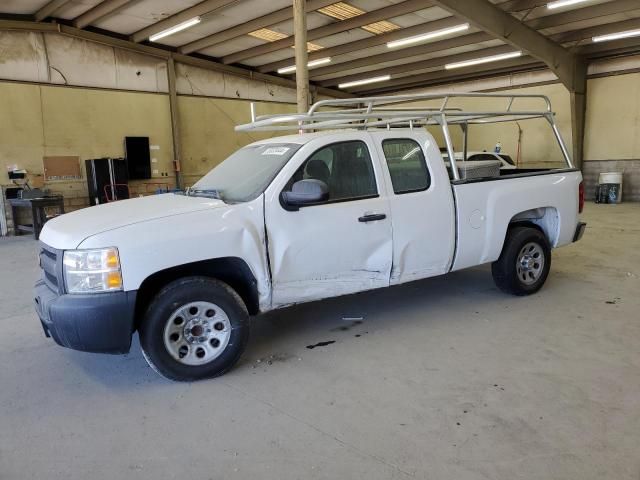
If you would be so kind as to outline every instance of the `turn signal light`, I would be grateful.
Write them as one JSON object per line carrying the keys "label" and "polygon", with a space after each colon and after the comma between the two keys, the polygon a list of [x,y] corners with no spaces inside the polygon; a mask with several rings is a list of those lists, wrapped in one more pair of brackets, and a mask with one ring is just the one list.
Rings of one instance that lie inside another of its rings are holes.
{"label": "turn signal light", "polygon": [[582,213],[584,206],[585,201],[584,182],[580,182],[579,187],[579,213]]}
{"label": "turn signal light", "polygon": [[109,289],[117,289],[122,287],[122,279],[121,275],[119,271],[112,271],[114,272],[109,272],[107,276],[107,285]]}

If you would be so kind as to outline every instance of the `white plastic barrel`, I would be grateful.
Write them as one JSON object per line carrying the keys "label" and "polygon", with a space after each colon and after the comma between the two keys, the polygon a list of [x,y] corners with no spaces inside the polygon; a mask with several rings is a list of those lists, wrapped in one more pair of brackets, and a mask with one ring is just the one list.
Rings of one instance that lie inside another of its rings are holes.
{"label": "white plastic barrel", "polygon": [[604,173],[600,173],[598,183],[601,184],[619,184],[620,186],[618,194],[618,203],[621,202],[622,197],[623,183],[623,172],[606,172]]}

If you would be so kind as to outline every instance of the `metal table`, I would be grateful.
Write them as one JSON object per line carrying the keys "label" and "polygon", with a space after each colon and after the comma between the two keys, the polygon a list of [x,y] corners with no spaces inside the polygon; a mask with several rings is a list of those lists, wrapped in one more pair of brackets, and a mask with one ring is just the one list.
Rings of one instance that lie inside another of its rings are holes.
{"label": "metal table", "polygon": [[[63,196],[53,196],[51,197],[46,197],[30,199],[9,199],[8,201],[11,206],[15,232],[16,236],[21,232],[32,232],[35,239],[38,239],[44,224],[47,220],[45,209],[49,207],[57,207],[60,215],[64,213],[64,205]],[[31,212],[32,224],[19,224],[17,212],[18,208],[28,208]]]}

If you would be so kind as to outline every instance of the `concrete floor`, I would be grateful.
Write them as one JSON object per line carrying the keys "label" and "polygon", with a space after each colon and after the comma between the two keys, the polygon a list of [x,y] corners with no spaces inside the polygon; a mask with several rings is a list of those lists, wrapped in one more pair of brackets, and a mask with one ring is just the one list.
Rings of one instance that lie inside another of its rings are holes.
{"label": "concrete floor", "polygon": [[[494,287],[487,266],[394,288],[302,306],[255,319],[251,343],[239,365],[223,378],[191,384],[164,381],[146,366],[136,342],[129,356],[102,356],[65,350],[44,337],[31,306],[31,286],[37,274],[35,241],[25,238],[0,239],[0,479],[215,479],[412,478],[455,479],[639,479],[640,471],[640,204],[590,206],[586,208],[587,233],[580,243],[555,251],[551,275],[544,289],[534,297],[518,298],[503,295]],[[326,347],[306,348],[321,341],[336,341]],[[360,325],[342,319],[346,317],[364,317]]]}

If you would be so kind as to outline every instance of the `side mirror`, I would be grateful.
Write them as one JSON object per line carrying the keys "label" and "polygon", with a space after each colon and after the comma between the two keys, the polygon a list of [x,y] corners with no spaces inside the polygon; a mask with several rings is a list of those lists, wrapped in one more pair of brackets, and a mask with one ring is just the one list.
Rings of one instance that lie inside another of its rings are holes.
{"label": "side mirror", "polygon": [[301,206],[319,203],[328,200],[329,196],[329,190],[327,185],[322,181],[315,179],[306,179],[295,182],[292,186],[291,191],[286,191],[281,193],[281,200],[284,207],[290,210],[296,210]]}

